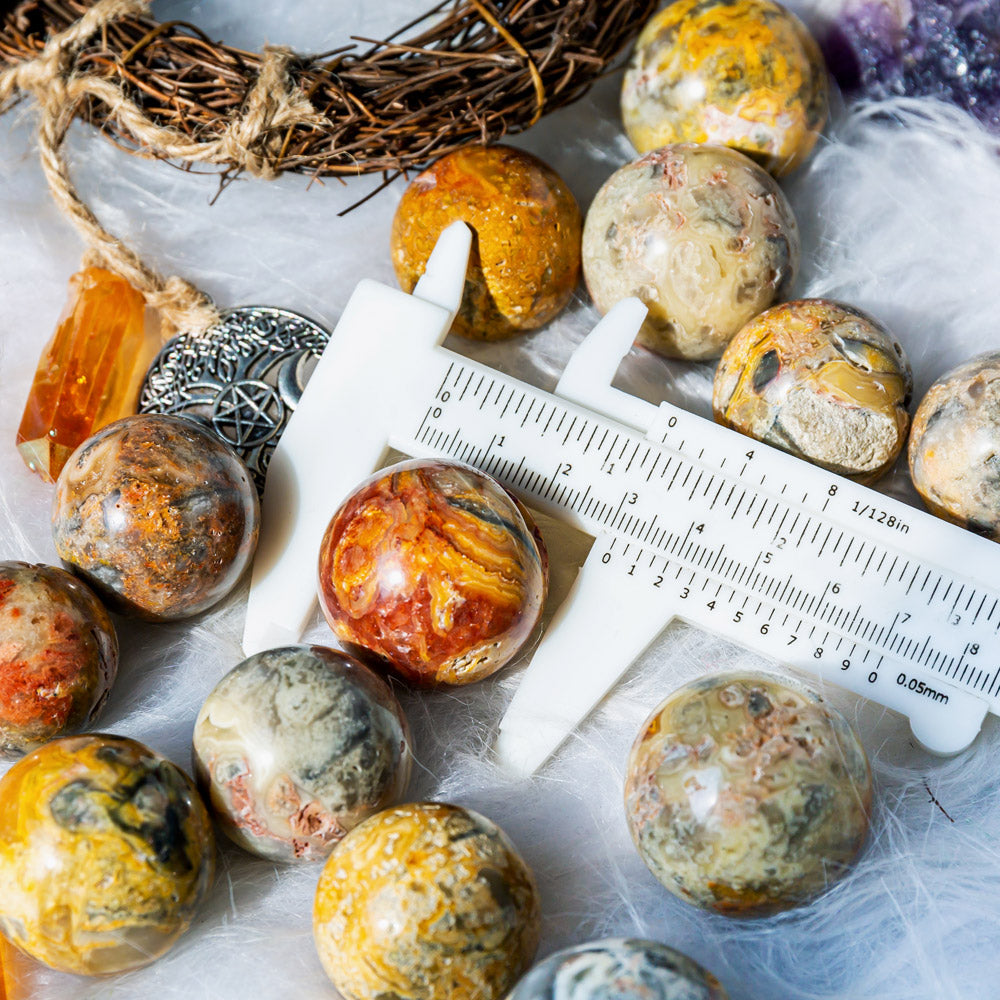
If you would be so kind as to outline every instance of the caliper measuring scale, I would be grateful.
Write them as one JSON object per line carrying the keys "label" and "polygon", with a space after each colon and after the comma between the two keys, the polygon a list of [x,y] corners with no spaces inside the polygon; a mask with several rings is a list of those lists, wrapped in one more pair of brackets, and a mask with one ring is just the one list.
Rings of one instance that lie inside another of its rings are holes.
{"label": "caliper measuring scale", "polygon": [[[669,404],[652,405],[610,384],[646,313],[638,299],[624,300],[606,315],[576,350],[552,394],[440,347],[460,301],[470,236],[460,222],[445,231],[413,295],[366,279],[357,286],[273,456],[263,498],[263,531],[253,574],[244,643],[247,654],[299,639],[314,611],[316,556],[323,531],[338,504],[393,448],[407,455],[459,460],[488,473],[528,503],[595,537],[566,601],[542,637],[500,726],[497,750],[506,767],[527,774],[540,767],[637,658],[675,616],[906,714],[916,739],[935,754],[956,754],[972,742],[988,710],[1000,714],[1000,590],[987,583],[998,566],[996,543]],[[329,440],[330,458],[316,461],[316,447]]]}

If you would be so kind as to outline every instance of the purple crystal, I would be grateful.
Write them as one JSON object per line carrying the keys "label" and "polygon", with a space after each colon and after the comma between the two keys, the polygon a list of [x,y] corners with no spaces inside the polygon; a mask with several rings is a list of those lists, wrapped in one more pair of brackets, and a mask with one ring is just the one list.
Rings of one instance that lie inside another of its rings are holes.
{"label": "purple crystal", "polygon": [[846,0],[822,43],[831,70],[846,93],[878,99],[895,96],[931,96],[943,98],[970,112],[994,132],[1000,132],[1000,0],[858,0]]}

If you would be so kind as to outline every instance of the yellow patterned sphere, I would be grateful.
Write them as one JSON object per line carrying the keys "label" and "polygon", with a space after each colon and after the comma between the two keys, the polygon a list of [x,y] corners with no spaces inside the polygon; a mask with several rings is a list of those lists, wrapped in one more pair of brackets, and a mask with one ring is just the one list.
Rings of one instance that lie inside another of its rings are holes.
{"label": "yellow patterned sphere", "polygon": [[56,970],[87,975],[113,974],[146,965],[167,951],[188,927],[213,878],[214,842],[210,819],[190,779],[175,765],[134,740],[108,735],[84,735],[56,740],[31,753],[11,769],[0,782],[0,930],[18,947]]}
{"label": "yellow patterned sphere", "polygon": [[623,124],[632,143],[640,153],[681,141],[731,146],[752,157],[778,177],[793,170],[807,158],[826,121],[828,110],[827,74],[820,50],[806,28],[793,14],[769,0],[679,0],[652,18],[641,32],[624,79],[621,101]]}
{"label": "yellow patterned sphere", "polygon": [[734,336],[718,365],[714,379],[713,406],[716,421],[836,473],[869,484],[891,469],[905,442],[909,425],[908,407],[912,385],[911,368],[902,348],[876,319],[853,307],[826,299],[805,299],[780,304],[755,317]]}
{"label": "yellow patterned sphere", "polygon": [[532,874],[502,830],[475,812],[439,802],[400,805],[377,814],[350,831],[328,859],[319,882],[314,906],[314,935],[320,958],[335,987],[349,1000],[500,1000],[530,966],[540,935],[539,897]]}
{"label": "yellow patterned sphere", "polygon": [[391,251],[396,276],[403,291],[411,292],[422,275],[439,235],[451,223],[461,220],[471,227],[475,235],[467,270],[464,294],[451,332],[476,340],[503,340],[534,330],[554,319],[569,302],[580,278],[581,212],[567,184],[551,167],[531,154],[509,147],[471,144],[444,156],[414,178],[403,194],[392,224]]}

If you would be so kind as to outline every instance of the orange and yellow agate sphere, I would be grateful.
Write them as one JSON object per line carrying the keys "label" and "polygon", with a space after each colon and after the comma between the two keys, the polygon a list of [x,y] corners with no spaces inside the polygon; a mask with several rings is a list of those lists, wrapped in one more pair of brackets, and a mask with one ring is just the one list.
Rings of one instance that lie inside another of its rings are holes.
{"label": "orange and yellow agate sphere", "polygon": [[337,637],[354,648],[374,654],[399,675],[419,685],[466,684],[485,678],[507,664],[530,638],[540,618],[547,590],[547,559],[542,541],[528,512],[494,480],[471,467],[449,462],[414,460],[384,469],[359,487],[336,512],[322,540],[319,567],[319,596],[325,616]]}

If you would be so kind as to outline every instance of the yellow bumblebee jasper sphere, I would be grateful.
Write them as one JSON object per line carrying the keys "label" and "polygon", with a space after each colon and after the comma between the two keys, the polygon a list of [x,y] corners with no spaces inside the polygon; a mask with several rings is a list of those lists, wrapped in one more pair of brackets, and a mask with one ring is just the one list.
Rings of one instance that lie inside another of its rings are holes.
{"label": "yellow bumblebee jasper sphere", "polygon": [[509,147],[470,145],[447,155],[418,175],[404,192],[393,221],[391,239],[392,260],[400,286],[409,293],[422,275],[438,236],[450,223],[461,220],[471,226],[475,236],[468,266],[464,297],[451,331],[474,340],[502,340],[538,328],[553,319],[567,305],[579,281],[581,218],[579,208],[566,183],[546,164],[530,154]]}
{"label": "yellow bumblebee jasper sphere", "polygon": [[85,735],[57,740],[31,753],[12,768],[0,782],[0,930],[18,947],[56,970],[88,975],[113,974],[146,965],[166,952],[187,928],[210,884],[214,868],[214,841],[209,817],[190,779],[175,765],[134,740],[109,735]]}
{"label": "yellow bumblebee jasper sphere", "polygon": [[752,320],[733,339],[719,363],[714,380],[713,405],[716,421],[834,472],[870,483],[891,469],[906,440],[909,423],[908,405],[912,388],[911,368],[902,349],[880,323],[857,309],[828,300],[810,299],[780,304]]}
{"label": "yellow bumblebee jasper sphere", "polygon": [[487,819],[469,810],[437,802],[401,805],[376,814],[347,834],[328,859],[318,885],[314,910],[314,937],[326,973],[347,1000],[500,1000],[529,966],[537,947],[540,930],[539,899],[532,874],[503,832]]}
{"label": "yellow bumblebee jasper sphere", "polygon": [[1000,480],[997,473],[996,457],[1000,452],[1000,352],[995,351],[977,357],[944,375],[933,384],[917,409],[909,444],[909,461],[912,481],[932,513],[1000,542]]}
{"label": "yellow bumblebee jasper sphere", "polygon": [[720,356],[729,340],[748,320],[782,297],[792,282],[799,262],[799,231],[789,203],[773,178],[744,155],[724,147],[683,144],[656,150],[617,170],[599,190],[586,215],[583,238],[583,265],[586,284],[596,307],[603,314],[623,298],[637,295],[649,309],[637,341],[663,355],[698,360]]}
{"label": "yellow bumblebee jasper sphere", "polygon": [[795,169],[809,156],[828,115],[828,86],[826,69],[817,43],[796,16],[770,0],[679,0],[651,18],[640,34],[622,87],[621,104],[623,123],[630,140],[640,153],[676,142],[712,143],[739,149],[779,177]]}
{"label": "yellow bumblebee jasper sphere", "polygon": [[860,852],[866,836],[872,793],[871,776],[864,748],[844,718],[812,692],[762,675],[726,674],[701,678],[670,695],[646,721],[629,756],[625,789],[626,814],[635,844],[650,870],[668,890],[687,901],[731,916],[762,916],[807,902],[846,874]]}

